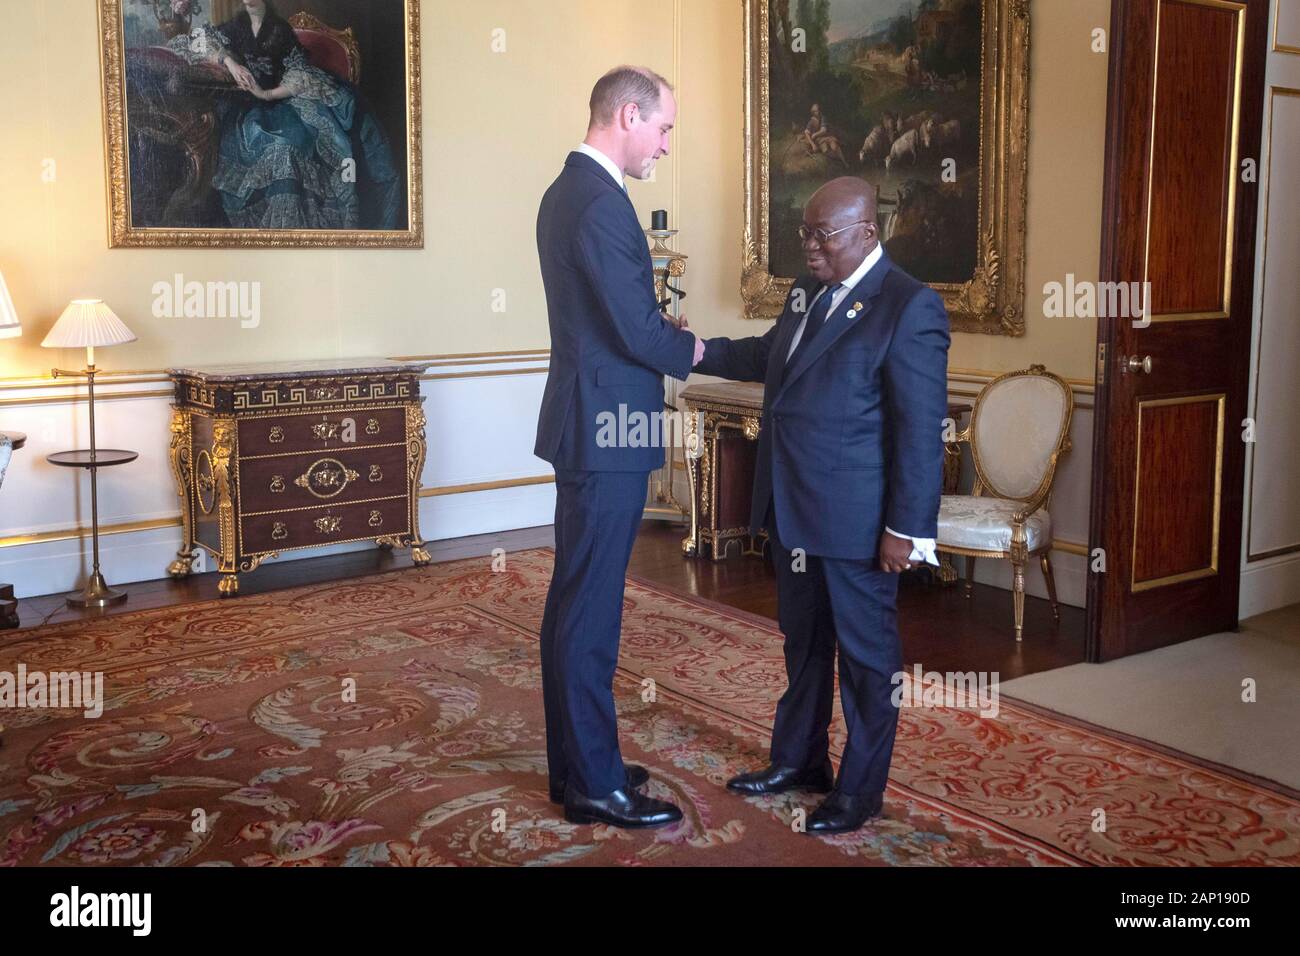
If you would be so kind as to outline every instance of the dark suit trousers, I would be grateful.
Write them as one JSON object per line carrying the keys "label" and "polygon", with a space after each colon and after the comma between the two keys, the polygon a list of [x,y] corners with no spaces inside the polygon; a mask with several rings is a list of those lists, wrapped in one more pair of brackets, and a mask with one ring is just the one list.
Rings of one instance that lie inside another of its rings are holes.
{"label": "dark suit trousers", "polygon": [[555,565],[544,613],[541,635],[541,657],[549,776],[553,788],[569,783],[585,795],[597,799],[625,786],[626,772],[619,750],[612,684],[618,655],[626,570],[645,506],[649,472],[597,472],[556,469]]}
{"label": "dark suit trousers", "polygon": [[879,571],[875,560],[849,560],[804,556],[805,570],[795,571],[792,550],[798,543],[781,541],[771,509],[767,518],[777,579],[780,627],[783,633],[788,686],[777,707],[770,758],[775,765],[803,768],[819,766],[828,755],[828,728],[832,717],[835,658],[838,647],[841,702],[849,736],[836,785],[845,794],[877,793],[885,789],[899,714],[892,701],[894,675],[903,668],[896,616],[898,575]]}

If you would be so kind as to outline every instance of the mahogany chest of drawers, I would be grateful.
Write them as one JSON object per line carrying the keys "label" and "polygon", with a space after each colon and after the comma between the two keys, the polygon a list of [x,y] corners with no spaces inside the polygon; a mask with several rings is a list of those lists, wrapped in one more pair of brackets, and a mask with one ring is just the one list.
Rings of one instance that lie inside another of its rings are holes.
{"label": "mahogany chest of drawers", "polygon": [[220,594],[231,597],[239,592],[239,574],[252,572],[264,561],[289,551],[371,539],[384,548],[409,548],[417,566],[430,562],[418,529],[419,484],[426,453],[420,376],[429,365],[376,359],[273,363],[169,369],[175,390],[171,428],[170,461],[181,502],[184,541],[169,571],[174,578],[190,575],[197,547],[210,551],[221,575]]}

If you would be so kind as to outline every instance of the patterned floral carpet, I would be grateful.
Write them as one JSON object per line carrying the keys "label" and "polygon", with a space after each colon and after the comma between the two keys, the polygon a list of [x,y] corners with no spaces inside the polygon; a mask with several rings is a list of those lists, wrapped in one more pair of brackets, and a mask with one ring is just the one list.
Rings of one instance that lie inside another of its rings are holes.
{"label": "patterned floral carpet", "polygon": [[[617,696],[625,758],[651,768],[651,793],[679,801],[686,818],[672,829],[633,832],[568,824],[546,798],[537,638],[552,554],[541,550],[510,555],[502,573],[481,558],[346,582],[44,628],[0,645],[0,670],[103,670],[107,701],[104,716],[92,721],[70,711],[8,710],[0,763],[0,865],[744,865],[748,864],[1073,865],[1099,864],[1300,864],[1300,801],[1291,794],[1004,699],[997,719],[981,719],[973,710],[930,707],[902,711],[884,817],[856,833],[818,839],[792,830],[791,820],[817,803],[811,795],[740,799],[722,786],[731,774],[763,764],[770,721],[784,681],[779,633],[770,622],[632,581],[628,590]],[[355,703],[344,701],[348,677],[356,681]]]}

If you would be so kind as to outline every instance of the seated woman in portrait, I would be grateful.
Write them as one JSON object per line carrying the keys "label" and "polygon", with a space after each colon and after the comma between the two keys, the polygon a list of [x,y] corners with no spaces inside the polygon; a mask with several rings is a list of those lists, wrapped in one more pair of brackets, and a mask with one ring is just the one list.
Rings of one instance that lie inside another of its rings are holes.
{"label": "seated woman in portrait", "polygon": [[404,191],[388,139],[353,85],[311,64],[291,25],[277,13],[271,0],[243,0],[244,8],[228,22],[177,38],[168,45],[192,62],[205,61],[222,65],[240,90],[235,95],[219,96],[220,147],[212,183],[231,227],[251,229],[404,229]]}

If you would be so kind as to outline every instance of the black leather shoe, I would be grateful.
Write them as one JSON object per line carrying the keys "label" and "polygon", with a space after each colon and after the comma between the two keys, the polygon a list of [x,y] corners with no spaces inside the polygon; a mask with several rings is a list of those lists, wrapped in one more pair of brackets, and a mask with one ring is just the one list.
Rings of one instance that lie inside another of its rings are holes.
{"label": "black leather shoe", "polygon": [[825,793],[833,790],[834,774],[831,762],[827,760],[820,766],[809,769],[798,769],[771,765],[763,770],[741,774],[728,781],[727,788],[732,791],[751,795],[777,793],[793,790],[810,790],[814,792]]}
{"label": "black leather shoe", "polygon": [[[627,788],[633,790],[643,787],[649,781],[649,774],[644,766],[633,764],[625,765],[627,784]],[[559,805],[564,803],[564,785],[557,787],[551,784],[549,795],[552,803]]]}
{"label": "black leather shoe", "polygon": [[883,792],[854,795],[844,794],[834,789],[823,802],[808,818],[805,832],[817,834],[826,834],[846,832],[858,829],[870,819],[881,815],[883,807]]}
{"label": "black leather shoe", "polygon": [[564,807],[564,818],[572,823],[585,824],[603,823],[622,828],[633,829],[658,827],[681,821],[682,811],[674,804],[648,797],[635,790],[620,789],[605,797],[598,799],[588,798],[571,787],[566,792]]}

